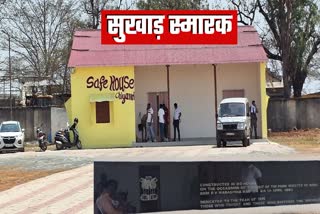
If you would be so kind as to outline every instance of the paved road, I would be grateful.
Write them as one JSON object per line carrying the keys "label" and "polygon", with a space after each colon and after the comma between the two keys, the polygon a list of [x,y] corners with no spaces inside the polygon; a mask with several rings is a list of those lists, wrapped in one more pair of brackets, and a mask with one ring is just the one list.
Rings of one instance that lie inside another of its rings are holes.
{"label": "paved road", "polygon": [[257,143],[253,143],[250,147],[245,148],[238,144],[225,148],[218,148],[209,145],[203,146],[188,146],[166,147],[129,148],[107,149],[74,150],[51,151],[41,152],[32,152],[16,153],[0,154],[0,166],[8,166],[19,167],[32,170],[37,169],[55,170],[56,169],[70,169],[80,167],[91,163],[95,160],[105,159],[108,160],[135,160],[150,161],[184,160],[188,161],[193,160],[240,160],[242,159],[247,160],[275,158],[280,159],[288,155],[292,156],[292,158],[296,156],[294,149],[273,143],[261,142]]}
{"label": "paved road", "polygon": [[[297,160],[306,158],[320,160],[320,155],[316,155],[305,157],[305,155],[296,153],[293,149],[273,143],[256,143],[249,147],[245,148],[240,147],[216,148],[208,146],[150,148],[111,149],[97,150],[78,150],[35,152],[30,152],[0,155],[0,163],[6,165],[19,165],[27,167],[28,169],[41,168],[45,166],[57,169],[57,166],[66,168],[81,167],[56,174],[17,186],[11,189],[0,193],[0,213],[10,214],[49,213],[55,214],[66,213],[84,213],[89,214],[93,212],[93,159],[122,160],[151,160],[155,161],[174,160],[282,160],[293,159]],[[172,213],[227,213],[262,213],[320,213],[320,204],[310,205],[271,207],[249,208],[217,210],[169,212]]]}
{"label": "paved road", "polygon": [[72,156],[63,156],[54,154],[46,155],[42,155],[32,154],[32,152],[27,152],[23,154],[20,153],[16,155],[4,157],[1,156],[0,161],[1,159],[0,166],[6,166],[19,167],[28,170],[46,170],[67,169],[71,169],[80,167],[89,164],[93,162],[93,158],[82,157]]}

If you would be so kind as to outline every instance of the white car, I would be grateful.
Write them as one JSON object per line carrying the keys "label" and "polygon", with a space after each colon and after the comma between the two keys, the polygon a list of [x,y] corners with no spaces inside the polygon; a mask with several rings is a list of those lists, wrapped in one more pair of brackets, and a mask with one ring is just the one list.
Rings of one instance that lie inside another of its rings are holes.
{"label": "white car", "polygon": [[1,123],[0,128],[0,150],[1,152],[6,151],[24,151],[24,129],[21,129],[20,123],[17,121],[6,121]]}

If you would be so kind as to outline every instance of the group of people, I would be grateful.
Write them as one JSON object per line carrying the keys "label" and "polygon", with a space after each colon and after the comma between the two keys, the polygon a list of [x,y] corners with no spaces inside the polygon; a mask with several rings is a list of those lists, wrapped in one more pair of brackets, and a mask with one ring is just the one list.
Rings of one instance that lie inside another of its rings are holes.
{"label": "group of people", "polygon": [[[159,126],[160,134],[160,141],[162,142],[169,141],[169,133],[168,129],[169,125],[169,111],[165,104],[160,104],[159,109],[157,114]],[[142,121],[140,125],[145,124],[146,132],[146,140],[149,141],[155,142],[156,139],[154,129],[154,111],[150,103],[148,103],[146,111],[147,111],[143,118],[140,120]],[[174,136],[173,141],[176,141],[176,139],[181,140],[180,135],[180,125],[182,113],[177,103],[174,103],[173,123],[174,131]],[[258,109],[256,105],[255,101],[252,101],[252,105],[250,106],[251,128],[251,138],[253,138],[253,131],[256,139],[257,139],[257,117]],[[141,130],[142,128],[138,128]]]}
{"label": "group of people", "polygon": [[[169,133],[168,129],[169,125],[169,111],[165,104],[160,104],[157,116],[158,116],[158,120],[160,132],[160,141],[162,142],[169,141]],[[150,103],[148,103],[147,108],[146,119],[147,139],[149,141],[155,142],[155,135],[153,127],[154,121],[153,122],[154,115],[154,111]],[[174,129],[174,137],[173,141],[176,141],[176,132],[178,135],[178,139],[180,142],[180,128],[181,116],[182,114],[179,108],[177,103],[174,103],[173,125]]]}

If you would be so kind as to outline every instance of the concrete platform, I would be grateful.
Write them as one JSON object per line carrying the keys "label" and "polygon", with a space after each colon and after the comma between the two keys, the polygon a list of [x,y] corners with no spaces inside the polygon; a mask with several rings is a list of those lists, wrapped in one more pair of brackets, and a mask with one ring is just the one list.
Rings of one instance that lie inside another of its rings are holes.
{"label": "concrete platform", "polygon": [[[157,142],[133,142],[132,147],[162,147],[181,146],[192,146],[211,145],[216,145],[216,138],[190,138],[186,139],[183,139],[180,141]],[[264,142],[268,142],[268,140],[266,139],[252,139],[251,138],[250,143]],[[228,145],[237,145],[243,143],[240,141],[236,141],[232,142],[228,142]]]}
{"label": "concrete platform", "polygon": [[[96,160],[107,161],[237,161],[237,160],[241,161],[278,160],[299,159],[298,158],[302,159],[307,158],[296,155],[296,151],[292,148],[275,143],[267,141],[258,140],[247,147],[243,147],[241,142],[233,142],[228,144],[227,147],[218,148],[214,145],[211,144],[207,145],[196,145],[188,146],[176,145],[180,142],[170,143],[172,142],[156,143],[145,143],[146,147],[141,147],[130,149],[113,149],[109,152],[105,152],[111,155],[106,155],[102,157],[97,157]],[[316,159],[320,157],[315,157]],[[167,145],[169,146],[162,146]]]}
{"label": "concrete platform", "polygon": [[[188,188],[199,181],[205,183],[212,183],[211,178],[215,183],[220,184],[224,178],[230,179],[229,175],[232,174],[232,182],[238,182],[242,179],[239,172],[246,168],[246,165],[253,164],[262,170],[265,182],[264,185],[268,185],[286,182],[297,183],[287,178],[296,178],[294,169],[313,179],[319,177],[305,172],[312,172],[318,165],[310,164],[306,160],[316,160],[316,164],[320,158],[320,154],[311,156],[298,153],[292,148],[264,140],[253,140],[252,144],[248,147],[243,147],[241,142],[231,142],[227,147],[221,148],[216,148],[214,138],[209,140],[155,143],[143,143],[147,146],[141,148],[125,149],[117,149],[112,151],[112,156],[98,157],[95,172],[98,177],[105,172],[108,177],[115,178],[131,195],[130,201],[138,201],[136,182],[130,180],[137,181],[147,174],[156,178],[160,182],[162,198],[159,203],[161,203],[160,207],[165,210],[176,210],[181,209],[183,211],[160,212],[161,213],[261,213],[285,213],[287,209],[290,213],[312,213],[318,209],[320,204],[298,205],[291,205],[272,207],[236,208],[205,210],[191,210],[187,211],[182,209],[196,209],[198,207],[194,203],[197,193],[186,199],[185,195],[188,195]],[[298,191],[291,194],[278,200],[285,201],[290,199],[294,193],[303,196]],[[277,200],[278,194],[274,198],[266,200],[270,204]],[[130,174],[130,179],[126,178],[123,172]],[[151,166],[148,170],[143,171],[146,166]],[[319,194],[319,189],[314,189],[315,193]],[[268,191],[275,191],[276,189],[272,189],[268,187]],[[208,143],[206,145],[195,145],[195,143],[200,144]],[[191,146],[182,146],[181,144],[193,145]],[[221,192],[221,198],[226,197]],[[174,198],[170,192],[170,191],[174,192]],[[302,165],[300,161],[306,161]],[[191,207],[185,207],[187,203]],[[209,179],[204,182],[203,178]],[[301,165],[299,169],[297,162]],[[136,203],[134,206],[140,207]],[[154,211],[158,208],[152,208]]]}

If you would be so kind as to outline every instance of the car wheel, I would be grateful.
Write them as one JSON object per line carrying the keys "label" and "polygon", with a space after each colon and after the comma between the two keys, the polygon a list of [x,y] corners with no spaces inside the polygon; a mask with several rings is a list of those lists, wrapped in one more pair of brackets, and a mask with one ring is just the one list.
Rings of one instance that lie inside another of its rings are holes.
{"label": "car wheel", "polygon": [[25,152],[25,148],[23,148],[18,151],[20,152]]}
{"label": "car wheel", "polygon": [[221,139],[217,138],[217,147],[220,148],[221,146]]}

